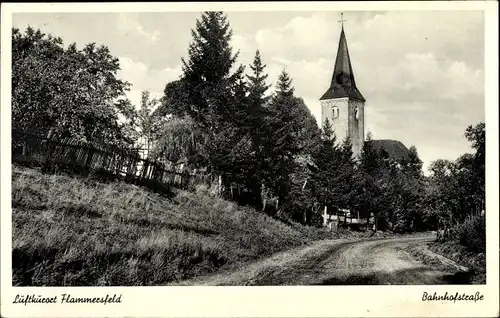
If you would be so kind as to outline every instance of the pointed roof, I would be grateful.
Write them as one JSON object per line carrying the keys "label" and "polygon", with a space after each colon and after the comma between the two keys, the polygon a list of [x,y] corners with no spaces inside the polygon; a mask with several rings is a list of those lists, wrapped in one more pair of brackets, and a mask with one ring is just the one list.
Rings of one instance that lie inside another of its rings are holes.
{"label": "pointed roof", "polygon": [[334,70],[330,87],[320,99],[323,100],[336,98],[349,97],[364,102],[365,99],[357,88],[355,83],[354,74],[351,63],[346,39],[343,26],[342,26],[337,55]]}

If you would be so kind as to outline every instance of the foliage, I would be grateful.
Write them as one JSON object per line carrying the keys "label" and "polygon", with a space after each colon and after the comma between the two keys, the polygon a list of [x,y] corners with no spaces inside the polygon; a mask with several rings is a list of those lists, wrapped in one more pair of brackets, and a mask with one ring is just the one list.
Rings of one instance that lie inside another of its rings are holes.
{"label": "foliage", "polygon": [[334,194],[336,191],[331,187],[337,184],[334,180],[337,176],[336,174],[337,170],[337,164],[340,160],[341,154],[338,148],[335,135],[330,122],[326,118],[323,129],[322,136],[322,140],[317,150],[314,154],[313,157],[318,169],[317,173],[313,177],[316,196],[321,203],[330,206],[334,205]]}
{"label": "foliage", "polygon": [[185,117],[189,115],[190,103],[188,94],[186,81],[184,79],[180,79],[175,81],[169,82],[165,87],[164,91],[164,95],[161,100],[161,104],[158,110],[158,115],[164,116],[168,114],[173,116],[180,117]]}
{"label": "foliage", "polygon": [[252,71],[251,75],[247,75],[247,79],[249,84],[249,97],[251,106],[254,110],[253,114],[258,120],[259,111],[261,111],[261,108],[265,106],[270,97],[266,95],[270,85],[267,85],[266,82],[268,76],[265,72],[266,65],[263,62],[259,50],[257,50],[252,65],[249,66]]}
{"label": "foliage", "polygon": [[440,159],[433,162],[429,169],[431,174],[427,181],[427,185],[425,198],[428,211],[424,217],[433,220],[436,225],[446,226],[451,229],[451,234],[448,238],[459,243],[475,253],[482,253],[485,249],[485,219],[484,215],[485,201],[485,126],[482,122],[474,126],[467,126],[465,136],[475,151],[473,154],[467,153],[462,155],[454,161]]}
{"label": "foliage", "polygon": [[321,131],[317,124],[316,120],[305,103],[303,99],[299,97],[297,100],[297,106],[296,110],[295,119],[298,123],[301,128],[298,135],[299,147],[301,154],[310,154],[314,152],[321,141]]}
{"label": "foliage", "polygon": [[124,101],[124,94],[130,84],[115,78],[119,67],[118,59],[113,57],[106,46],[98,46],[94,43],[86,44],[82,50],[77,49],[76,44],[71,44],[65,49],[61,39],[28,27],[24,34],[14,28],[12,34],[12,116],[13,126],[20,130],[30,131],[63,138],[69,136],[85,141],[105,140],[109,143],[120,144],[130,144],[131,142],[118,119],[119,115],[127,115],[131,105]]}
{"label": "foliage", "polygon": [[467,248],[470,251],[480,253],[484,253],[486,248],[486,234],[485,215],[476,215],[474,216],[467,216],[465,220],[461,223],[457,223],[451,230],[451,238]]}
{"label": "foliage", "polygon": [[264,182],[280,200],[286,202],[288,201],[291,184],[291,174],[294,170],[296,166],[294,157],[300,153],[299,135],[301,130],[300,124],[297,120],[296,114],[298,107],[297,99],[294,95],[294,90],[291,79],[284,70],[280,75],[276,86],[276,90],[269,107],[268,129],[272,132],[263,143],[263,151],[266,155],[264,166],[266,170],[264,177]]}
{"label": "foliage", "polygon": [[164,123],[162,116],[159,116],[156,110],[158,106],[159,102],[157,99],[151,99],[149,91],[141,91],[141,101],[140,108],[137,113],[137,125],[139,129],[140,135],[141,140],[146,149],[149,157],[149,154],[154,142],[159,138],[158,131]]}
{"label": "foliage", "polygon": [[484,159],[485,139],[484,123],[480,123],[475,126],[469,126],[466,130],[465,136],[470,141],[475,152],[474,154],[464,154],[454,161],[444,160],[436,160],[430,166],[429,190],[427,196],[430,208],[434,211],[438,220],[461,222],[466,219],[469,214],[478,214],[484,206],[485,198],[485,163]]}
{"label": "foliage", "polygon": [[173,117],[164,123],[158,134],[159,136],[152,149],[152,156],[158,160],[163,162],[176,164],[185,163],[189,166],[196,167],[203,166],[207,160],[204,150],[206,139],[200,128],[188,117],[183,118]]}
{"label": "foliage", "polygon": [[252,193],[254,205],[259,202],[260,188],[260,140],[263,133],[261,128],[265,122],[262,102],[265,100],[264,94],[267,89],[265,82],[264,65],[258,55],[251,68],[254,73],[245,77],[243,65],[236,67],[238,53],[233,54],[230,44],[232,33],[227,17],[221,12],[204,12],[192,32],[192,41],[189,47],[187,59],[182,59],[183,74],[180,80],[168,84],[165,89],[165,95],[162,101],[161,114],[169,114],[182,118],[189,118],[198,138],[196,153],[183,152],[186,157],[195,156],[185,159],[191,164],[206,168],[209,172],[222,175],[223,184],[227,187],[237,184]]}
{"label": "foliage", "polygon": [[230,43],[232,36],[232,31],[225,15],[221,12],[204,12],[201,17],[196,23],[196,27],[192,32],[193,39],[188,48],[189,59],[182,59],[183,74],[182,78],[187,92],[189,103],[186,111],[196,122],[213,131],[218,129],[219,125],[232,119],[235,108],[232,97],[232,90],[236,85],[242,69],[232,72],[232,68],[235,64],[238,54],[233,55]]}

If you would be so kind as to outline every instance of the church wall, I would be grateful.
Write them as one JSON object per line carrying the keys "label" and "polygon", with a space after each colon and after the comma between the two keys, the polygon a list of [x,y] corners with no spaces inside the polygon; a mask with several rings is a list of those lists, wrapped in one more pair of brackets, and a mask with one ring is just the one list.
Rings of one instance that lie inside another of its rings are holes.
{"label": "church wall", "polygon": [[[364,107],[364,103],[359,101],[349,100],[349,135],[351,140],[353,152],[354,156],[359,156],[364,142],[364,120],[365,122],[364,114],[365,116]],[[355,114],[355,109],[357,105],[359,113],[358,118],[356,121]]]}
{"label": "church wall", "polygon": [[[333,128],[337,138],[337,142],[340,144],[348,133],[351,140],[353,152],[354,156],[359,156],[364,142],[364,124],[365,118],[364,103],[362,102],[352,100],[348,98],[341,98],[337,99],[325,100],[321,101],[322,108],[321,127],[323,127],[325,119],[328,118]],[[337,106],[339,110],[339,116],[336,118],[333,117],[333,106]],[[355,119],[355,107],[357,106],[359,111],[358,120]]]}
{"label": "church wall", "polygon": [[[325,100],[321,101],[322,109],[322,118],[321,127],[323,127],[325,119],[328,118],[334,130],[338,144],[339,142],[339,145],[346,136],[348,127],[349,105],[348,98],[340,98],[338,99]],[[333,118],[333,106],[338,106],[339,114],[337,118]]]}

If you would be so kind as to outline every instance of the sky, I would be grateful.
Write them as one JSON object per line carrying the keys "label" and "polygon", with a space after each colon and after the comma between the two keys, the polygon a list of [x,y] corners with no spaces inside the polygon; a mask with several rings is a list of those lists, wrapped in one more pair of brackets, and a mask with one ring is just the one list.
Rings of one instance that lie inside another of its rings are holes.
{"label": "sky", "polygon": [[[357,86],[366,99],[365,133],[370,131],[375,139],[393,139],[401,141],[408,147],[415,145],[423,162],[425,172],[432,161],[440,158],[453,160],[465,152],[471,152],[470,145],[464,137],[465,128],[485,120],[484,71],[484,15],[482,11],[349,11],[344,13],[344,27]],[[131,91],[127,94],[134,104],[139,104],[141,90],[149,90],[153,96],[160,97],[166,84],[181,76],[181,57],[186,58],[191,32],[202,12],[142,13],[19,13],[13,15],[13,26],[24,30],[28,25],[62,38],[65,45],[76,42],[78,49],[91,42],[106,45],[121,62],[118,77],[131,83]],[[238,62],[249,67],[258,48],[267,67],[269,84],[275,85],[279,73],[284,69],[291,75],[297,96],[302,97],[319,124],[321,111],[319,99],[328,87],[332,74],[340,33],[340,12],[257,12],[226,12],[234,35],[231,44],[235,52],[239,50]]]}

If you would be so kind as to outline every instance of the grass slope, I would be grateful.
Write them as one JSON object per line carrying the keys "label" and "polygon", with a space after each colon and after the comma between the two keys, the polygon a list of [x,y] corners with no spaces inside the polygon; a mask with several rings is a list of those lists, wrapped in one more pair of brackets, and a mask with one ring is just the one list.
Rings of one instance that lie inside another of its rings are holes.
{"label": "grass slope", "polygon": [[228,267],[328,236],[324,230],[296,225],[288,225],[253,210],[210,196],[206,189],[201,188],[195,193],[180,191],[172,198],[167,198],[133,185],[122,183],[101,183],[83,178],[75,178],[63,175],[45,175],[36,170],[13,166],[12,185],[12,216],[13,238],[12,256],[13,268],[13,286],[124,286],[159,285],[208,273],[222,267]]}
{"label": "grass slope", "polygon": [[462,245],[457,242],[434,242],[429,245],[429,249],[434,252],[444,256],[458,263],[459,264],[468,268],[471,274],[471,284],[486,284],[486,257],[485,253],[472,252]]}

